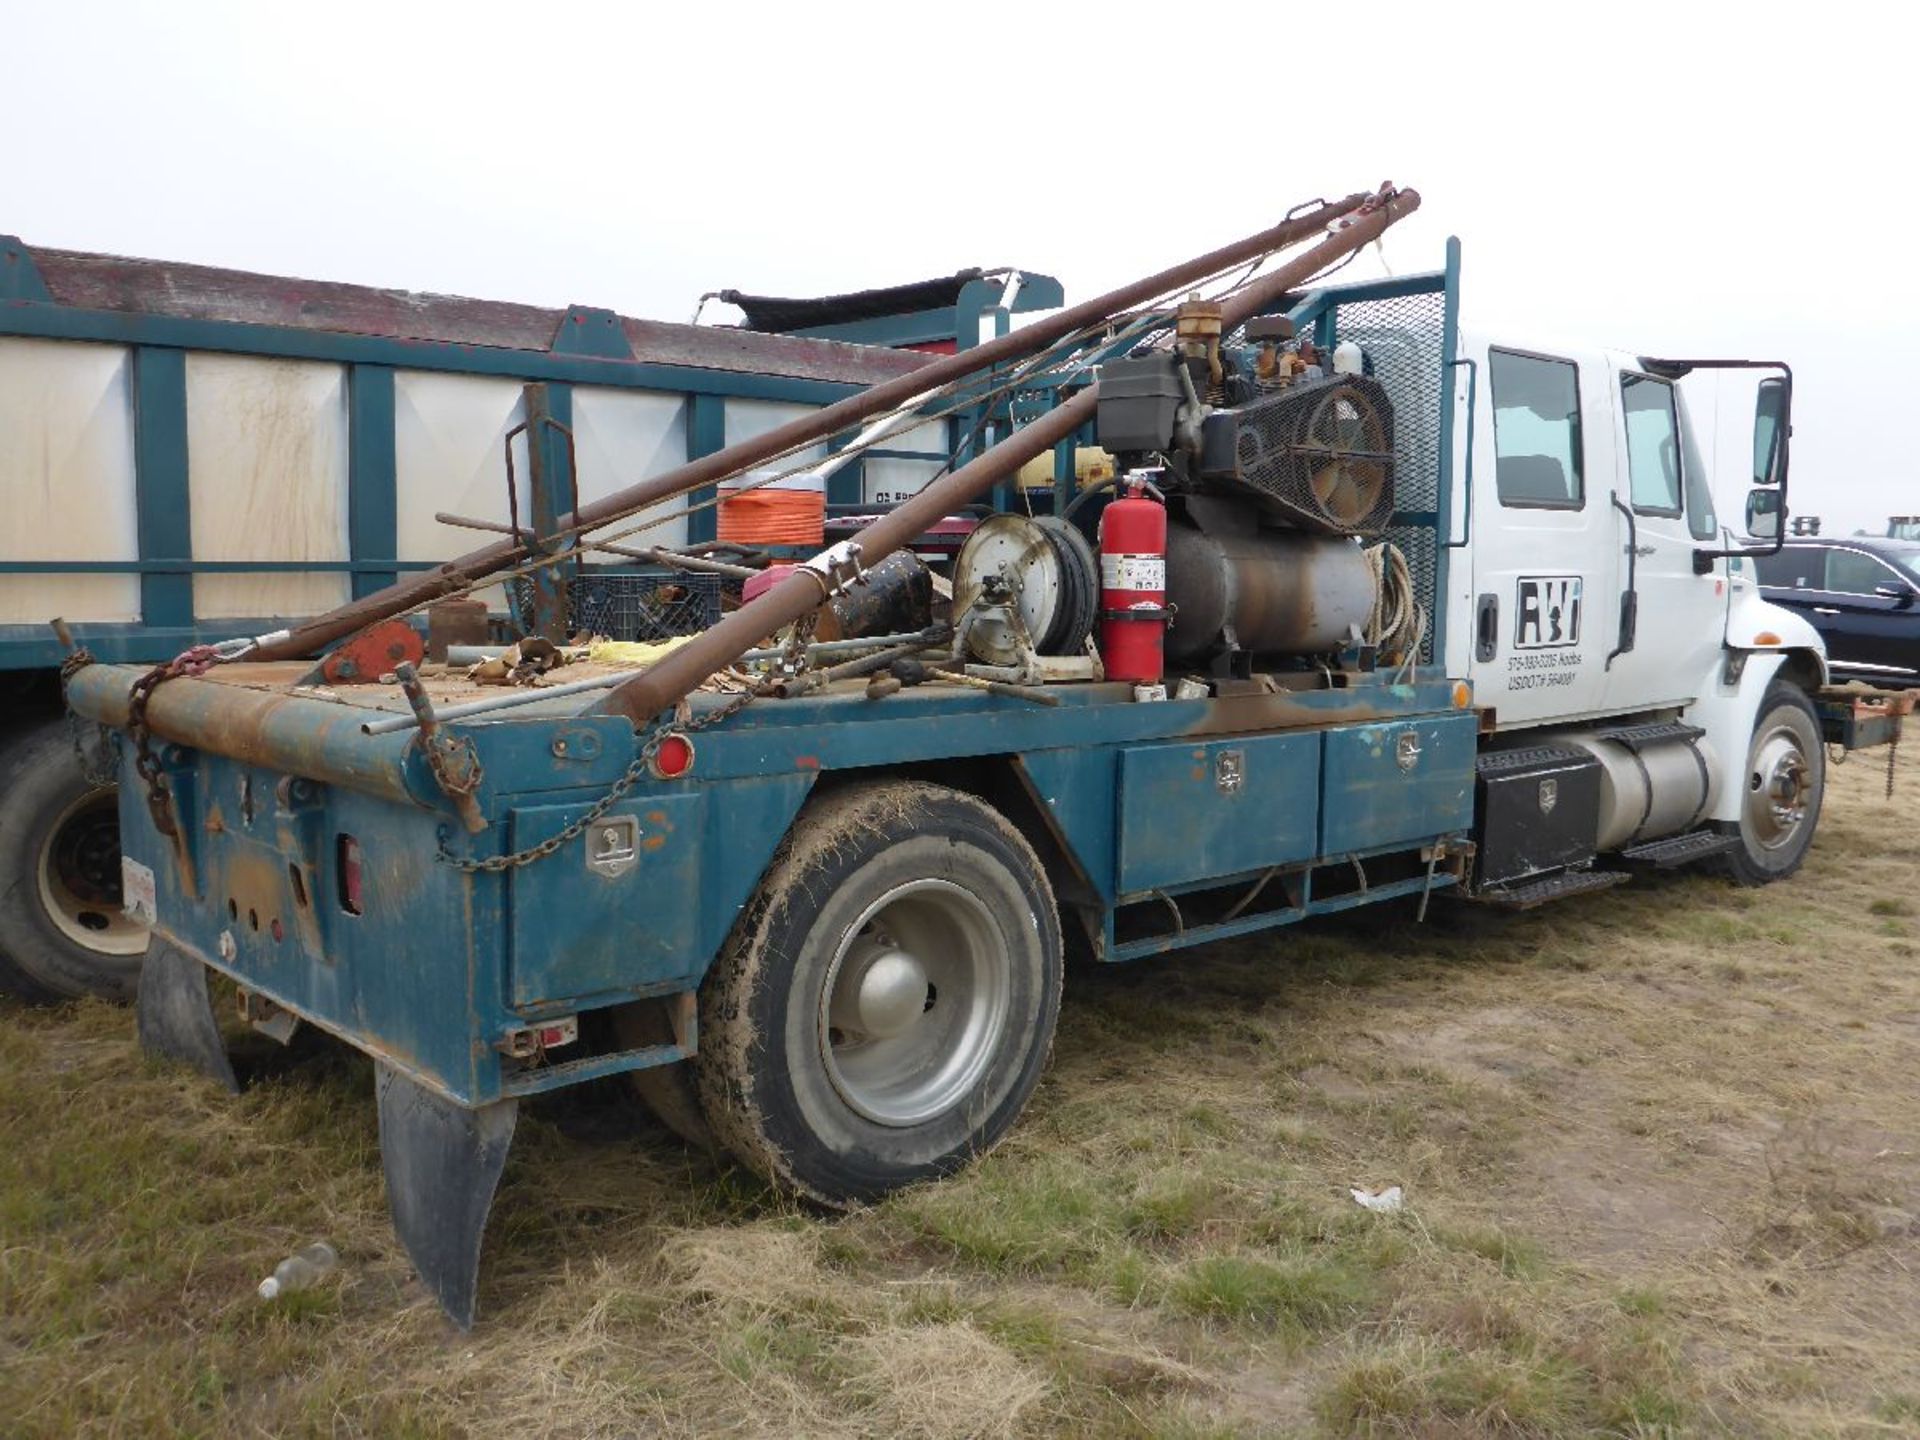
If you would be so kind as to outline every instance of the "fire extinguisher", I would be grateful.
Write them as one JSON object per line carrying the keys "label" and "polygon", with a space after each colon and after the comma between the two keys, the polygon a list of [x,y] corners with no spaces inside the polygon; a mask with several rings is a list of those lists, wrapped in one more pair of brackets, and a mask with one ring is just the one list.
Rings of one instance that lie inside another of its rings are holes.
{"label": "fire extinguisher", "polygon": [[1153,685],[1162,679],[1164,668],[1167,515],[1160,492],[1138,471],[1122,479],[1120,495],[1102,513],[1099,528],[1101,579],[1101,658],[1107,679]]}

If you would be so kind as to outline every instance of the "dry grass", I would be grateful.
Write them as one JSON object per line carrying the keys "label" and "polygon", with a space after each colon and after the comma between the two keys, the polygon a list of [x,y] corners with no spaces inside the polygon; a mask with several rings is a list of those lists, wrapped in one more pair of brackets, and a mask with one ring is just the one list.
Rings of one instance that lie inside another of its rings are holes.
{"label": "dry grass", "polygon": [[[1705,877],[1662,878],[1517,918],[1444,907],[1429,924],[1370,914],[1071,981],[1056,1064],[1029,1118],[1002,1149],[966,1175],[849,1217],[820,1218],[692,1156],[637,1118],[613,1088],[531,1107],[504,1184],[482,1274],[483,1322],[469,1338],[450,1332],[413,1280],[385,1222],[368,1067],[324,1044],[265,1058],[240,1101],[139,1060],[126,1013],[95,1006],[5,1016],[0,1051],[0,1428],[11,1435],[633,1436],[711,1434],[949,1436],[1920,1434],[1920,840],[1912,764],[1892,805],[1871,760],[1840,770],[1816,854],[1795,883],[1746,893]],[[339,1277],[274,1309],[255,1302],[251,1287],[282,1253],[323,1234],[342,1250]],[[1404,1184],[1410,1208],[1380,1217],[1352,1205],[1348,1185]]]}

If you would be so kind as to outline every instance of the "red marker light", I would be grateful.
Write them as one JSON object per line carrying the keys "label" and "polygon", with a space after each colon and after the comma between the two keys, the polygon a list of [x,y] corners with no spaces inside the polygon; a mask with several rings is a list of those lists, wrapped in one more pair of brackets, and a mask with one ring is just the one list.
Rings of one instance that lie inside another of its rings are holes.
{"label": "red marker light", "polygon": [[674,779],[683,776],[692,769],[695,757],[694,745],[686,735],[673,733],[664,737],[655,752],[650,764],[651,773],[658,779]]}
{"label": "red marker light", "polygon": [[339,900],[342,910],[351,915],[363,915],[362,860],[361,851],[356,839],[343,831],[338,837],[336,854]]}

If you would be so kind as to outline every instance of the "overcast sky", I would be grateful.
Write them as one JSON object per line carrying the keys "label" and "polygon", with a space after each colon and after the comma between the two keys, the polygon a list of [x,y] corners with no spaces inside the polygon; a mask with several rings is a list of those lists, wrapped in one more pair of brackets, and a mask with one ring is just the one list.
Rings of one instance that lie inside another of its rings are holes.
{"label": "overcast sky", "polygon": [[1319,6],[1005,5],[426,3],[6,3],[0,48],[13,58],[0,102],[11,144],[0,178],[0,228],[32,243],[682,319],[703,290],[816,294],[1005,263],[1056,274],[1077,299],[1262,227],[1298,200],[1394,181],[1422,190],[1424,210],[1388,236],[1386,258],[1397,272],[1437,266],[1446,234],[1463,238],[1468,320],[1658,353],[1781,355],[1796,367],[1794,506],[1846,531],[1920,508],[1920,467],[1908,456],[1920,323],[1909,150],[1920,133],[1905,45],[1873,12],[1807,6],[1580,3]]}

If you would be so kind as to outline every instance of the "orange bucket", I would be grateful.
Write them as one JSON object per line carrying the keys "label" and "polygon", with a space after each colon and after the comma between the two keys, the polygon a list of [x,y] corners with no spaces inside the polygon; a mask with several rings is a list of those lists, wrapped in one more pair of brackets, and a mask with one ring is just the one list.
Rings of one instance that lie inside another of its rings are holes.
{"label": "orange bucket", "polygon": [[753,546],[786,545],[821,546],[824,542],[825,497],[823,492],[767,487],[730,493],[723,487],[717,514],[717,538],[722,541]]}

